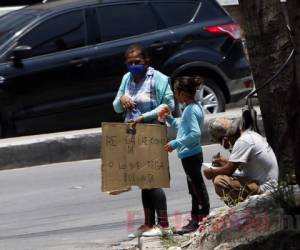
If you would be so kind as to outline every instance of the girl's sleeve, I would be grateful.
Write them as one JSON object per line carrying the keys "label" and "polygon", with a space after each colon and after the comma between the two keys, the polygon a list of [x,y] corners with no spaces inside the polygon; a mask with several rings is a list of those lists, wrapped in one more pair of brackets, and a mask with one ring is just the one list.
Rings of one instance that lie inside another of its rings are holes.
{"label": "girl's sleeve", "polygon": [[123,113],[124,111],[123,107],[121,103],[120,99],[125,93],[125,89],[126,83],[128,76],[129,75],[125,74],[122,79],[122,81],[116,96],[113,102],[113,107],[116,113]]}
{"label": "girl's sleeve", "polygon": [[162,103],[154,109],[150,111],[143,114],[144,120],[145,122],[157,119],[158,115],[158,113],[160,110],[165,104],[169,106],[169,107],[172,111],[175,109],[175,105],[173,93],[170,86],[170,80],[171,79],[167,78],[166,89],[165,89],[162,101]]}
{"label": "girl's sleeve", "polygon": [[[189,122],[189,131],[187,135],[181,138],[173,140],[170,143],[173,149],[175,149],[181,146],[184,146],[188,148],[198,144],[201,136],[201,129],[199,123],[198,124],[197,114],[194,110],[190,110],[192,111],[185,114],[187,115]],[[202,118],[203,120],[203,115]]]}
{"label": "girl's sleeve", "polygon": [[180,118],[174,118],[171,114],[169,117],[168,115],[166,119],[169,125],[177,130],[179,129],[180,122]]}

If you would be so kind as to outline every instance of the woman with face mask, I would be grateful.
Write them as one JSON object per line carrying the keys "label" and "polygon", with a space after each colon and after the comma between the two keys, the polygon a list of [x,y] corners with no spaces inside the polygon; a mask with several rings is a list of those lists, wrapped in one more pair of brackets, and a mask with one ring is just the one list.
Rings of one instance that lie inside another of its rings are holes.
{"label": "woman with face mask", "polygon": [[[126,122],[141,123],[158,123],[157,118],[158,111],[167,105],[172,111],[175,108],[174,99],[172,90],[171,90],[169,77],[149,66],[149,58],[144,48],[139,45],[132,45],[127,50],[125,54],[128,71],[123,77],[119,90],[113,104],[114,110],[118,113],[124,113]],[[159,188],[153,189],[143,189],[141,192],[143,206],[145,219],[144,224],[140,226],[137,230],[129,235],[130,238],[141,236],[161,236],[169,230],[166,199],[163,189]],[[155,223],[155,212],[157,215],[157,220],[158,224]]]}

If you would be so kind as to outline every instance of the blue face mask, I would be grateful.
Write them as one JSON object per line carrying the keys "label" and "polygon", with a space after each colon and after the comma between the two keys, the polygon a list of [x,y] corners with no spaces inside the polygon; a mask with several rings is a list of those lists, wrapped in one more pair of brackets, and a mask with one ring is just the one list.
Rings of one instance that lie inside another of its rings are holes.
{"label": "blue face mask", "polygon": [[128,71],[134,76],[139,75],[143,75],[145,72],[145,64],[139,64],[133,65],[129,64],[128,67]]}

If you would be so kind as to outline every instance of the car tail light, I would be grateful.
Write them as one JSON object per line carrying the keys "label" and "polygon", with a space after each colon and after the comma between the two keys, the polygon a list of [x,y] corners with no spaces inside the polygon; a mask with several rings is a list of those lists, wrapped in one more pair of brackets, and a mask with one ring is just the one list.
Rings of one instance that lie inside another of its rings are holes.
{"label": "car tail light", "polygon": [[205,27],[204,30],[210,33],[217,34],[226,34],[230,35],[233,39],[237,40],[241,40],[241,30],[239,25],[235,23],[231,23],[233,24],[228,24],[220,25]]}
{"label": "car tail light", "polygon": [[249,80],[244,81],[244,84],[245,88],[253,88],[254,87],[254,83],[252,79],[247,79]]}

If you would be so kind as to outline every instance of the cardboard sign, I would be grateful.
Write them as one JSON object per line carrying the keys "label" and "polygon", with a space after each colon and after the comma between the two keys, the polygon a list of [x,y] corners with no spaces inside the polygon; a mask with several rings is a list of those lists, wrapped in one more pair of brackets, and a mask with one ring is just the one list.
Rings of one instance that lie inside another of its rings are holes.
{"label": "cardboard sign", "polygon": [[125,123],[102,123],[102,162],[101,166],[102,178],[102,192],[111,192],[125,189],[135,185],[143,189],[165,187],[170,187],[169,165],[168,160],[168,153],[163,150],[163,146],[167,143],[167,127],[163,125],[143,124],[137,124],[135,130],[135,134],[128,132],[129,125]]}

